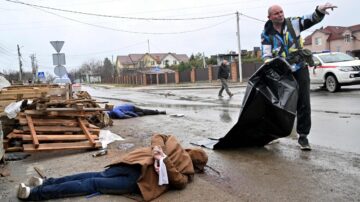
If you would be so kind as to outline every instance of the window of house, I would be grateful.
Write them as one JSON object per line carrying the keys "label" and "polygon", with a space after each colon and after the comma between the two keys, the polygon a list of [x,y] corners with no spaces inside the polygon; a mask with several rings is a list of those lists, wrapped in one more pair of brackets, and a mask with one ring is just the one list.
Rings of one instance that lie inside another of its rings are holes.
{"label": "window of house", "polygon": [[176,59],[175,61],[174,59],[173,64],[176,65],[177,63]]}
{"label": "window of house", "polygon": [[151,65],[155,65],[155,61],[151,61]]}
{"label": "window of house", "polygon": [[321,37],[316,37],[315,40],[315,45],[320,46],[318,45],[322,45],[322,42]]}
{"label": "window of house", "polygon": [[337,52],[340,52],[341,48],[340,46],[337,46],[336,49]]}
{"label": "window of house", "polygon": [[344,38],[344,39],[346,43],[350,43],[351,41],[351,35],[350,34],[346,34]]}

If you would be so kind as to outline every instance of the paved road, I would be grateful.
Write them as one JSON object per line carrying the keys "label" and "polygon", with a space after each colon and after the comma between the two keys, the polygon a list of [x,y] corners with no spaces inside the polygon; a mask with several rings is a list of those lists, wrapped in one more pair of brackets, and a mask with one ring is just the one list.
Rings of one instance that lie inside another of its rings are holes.
{"label": "paved road", "polygon": [[[106,89],[102,88],[98,89],[84,87],[93,95],[99,98],[109,99],[113,102],[132,102],[145,107],[160,108],[166,110],[171,113],[184,113],[197,119],[201,119],[205,117],[214,121],[218,121],[227,123],[224,127],[229,129],[236,123],[245,90],[245,86],[237,86],[231,88],[235,95],[232,99],[225,97],[221,100],[216,96],[218,89],[212,86],[197,86],[193,88],[181,88],[161,86],[157,87],[152,86],[145,88],[126,89],[120,88],[110,88]],[[312,129],[309,138],[312,144],[337,149],[344,151],[351,152],[360,153],[360,136],[358,135],[360,130],[360,107],[359,103],[360,97],[360,86],[343,87],[343,90],[337,93],[330,93],[326,91],[318,89],[317,86],[313,86],[311,92],[312,114]],[[217,137],[220,135],[208,134],[212,137]]]}
{"label": "paved road", "polygon": [[[191,195],[193,201],[354,201],[360,201],[360,156],[358,131],[360,124],[358,100],[360,96],[358,88],[354,88],[335,94],[331,94],[314,88],[311,93],[313,109],[313,128],[310,138],[314,149],[310,152],[303,152],[299,150],[294,133],[287,138],[282,138],[280,142],[261,148],[240,149],[227,151],[216,151],[208,150],[210,168],[198,178],[203,184],[195,184],[192,191],[187,189],[179,195],[186,199]],[[179,140],[187,147],[191,141],[201,140],[211,137],[222,137],[234,124],[237,120],[245,88],[237,86],[230,89],[236,94],[233,98],[217,98],[217,87],[176,88],[159,86],[133,89],[117,89],[111,88],[87,89],[91,95],[106,98],[115,103],[132,102],[140,106],[165,110],[170,114],[183,113],[184,117],[177,118],[169,116],[152,116],[123,120],[116,120],[116,125],[113,130],[132,137],[143,137],[152,132],[157,132],[176,135]],[[165,195],[160,200],[174,200],[173,195]],[[214,194],[212,190],[214,185],[217,190]]]}
{"label": "paved road", "polygon": [[[194,181],[185,190],[168,192],[154,201],[215,201],[267,201],[360,201],[360,157],[358,147],[359,107],[357,103],[360,90],[355,88],[336,94],[330,94],[326,92],[316,90],[312,91],[313,114],[313,127],[311,138],[314,149],[310,152],[300,151],[296,143],[296,138],[294,134],[287,138],[281,139],[279,143],[268,145],[262,148],[253,148],[218,151],[205,149],[209,156],[209,162],[204,174],[196,175]],[[231,99],[226,98],[222,99],[216,98],[218,88],[201,86],[196,88],[181,89],[172,87],[121,88],[108,87],[85,88],[94,97],[100,97],[116,104],[124,102],[132,102],[142,107],[155,108],[167,111],[168,115],[145,116],[131,119],[114,120],[114,126],[108,128],[113,132],[121,135],[126,140],[116,142],[110,145],[108,155],[95,158],[91,156],[93,152],[57,152],[37,153],[22,161],[9,162],[7,166],[11,172],[10,176],[0,178],[0,201],[16,201],[16,188],[18,184],[36,173],[33,166],[39,167],[48,177],[57,177],[79,172],[100,170],[116,156],[121,155],[137,147],[149,145],[151,133],[174,134],[185,147],[192,146],[189,142],[205,139],[209,137],[221,137],[230,129],[237,120],[244,91],[244,87],[234,87],[235,96]],[[122,196],[101,195],[90,199],[83,197],[55,200],[59,201],[133,201]],[[183,113],[185,117],[171,117],[169,114]]]}

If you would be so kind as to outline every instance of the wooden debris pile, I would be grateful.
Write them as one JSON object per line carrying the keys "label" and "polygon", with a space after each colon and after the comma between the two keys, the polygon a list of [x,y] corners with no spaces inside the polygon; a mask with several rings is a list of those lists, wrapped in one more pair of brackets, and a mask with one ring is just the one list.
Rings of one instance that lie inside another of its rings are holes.
{"label": "wooden debris pile", "polygon": [[38,84],[34,85],[27,85],[29,86],[21,85],[14,85],[0,89],[0,112],[3,112],[6,106],[13,102],[19,101],[25,99],[32,99],[39,98],[45,96],[51,97],[53,99],[58,99],[65,100],[70,98],[71,96],[71,86],[69,85],[64,86],[60,86],[56,84]]}
{"label": "wooden debris pile", "polygon": [[[76,98],[62,99],[58,97],[49,96],[44,93],[40,96],[33,99],[31,103],[25,103],[23,110],[18,114],[17,118],[19,126],[8,134],[5,147],[6,151],[21,151],[30,152],[43,151],[62,150],[85,149],[94,149],[102,147],[99,138],[100,128],[94,124],[102,123],[97,117],[101,117],[107,114],[102,112],[108,109],[99,107],[98,102],[92,99],[90,95],[85,92],[80,92],[81,95]],[[88,96],[80,96],[86,94]],[[18,144],[11,144],[15,142]]]}

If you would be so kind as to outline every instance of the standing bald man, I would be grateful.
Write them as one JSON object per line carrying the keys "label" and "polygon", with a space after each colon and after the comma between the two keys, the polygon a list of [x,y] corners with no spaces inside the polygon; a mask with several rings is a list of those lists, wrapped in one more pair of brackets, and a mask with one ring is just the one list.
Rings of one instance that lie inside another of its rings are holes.
{"label": "standing bald man", "polygon": [[285,18],[283,10],[279,5],[273,5],[268,10],[268,20],[265,25],[264,30],[261,35],[262,51],[262,57],[265,63],[276,57],[283,57],[290,63],[293,74],[298,84],[297,120],[297,127],[296,129],[299,136],[298,142],[302,150],[311,150],[311,148],[307,137],[310,131],[311,125],[310,89],[310,82],[309,73],[307,67],[310,62],[309,57],[311,60],[311,52],[307,51],[303,49],[303,41],[300,35],[301,32],[320,22],[324,18],[325,14],[330,14],[326,11],[329,9],[334,10],[332,9],[337,7],[327,2],[326,4],[317,6],[315,10],[312,14],[299,17],[295,17]]}

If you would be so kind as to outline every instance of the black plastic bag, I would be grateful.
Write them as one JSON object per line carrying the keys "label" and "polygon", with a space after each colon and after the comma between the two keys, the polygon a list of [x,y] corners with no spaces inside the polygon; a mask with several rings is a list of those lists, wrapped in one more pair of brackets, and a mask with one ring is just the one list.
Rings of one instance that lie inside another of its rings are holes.
{"label": "black plastic bag", "polygon": [[263,65],[250,77],[240,112],[238,121],[229,132],[214,145],[214,149],[220,149],[242,147],[263,146],[275,139],[288,136],[291,133],[296,115],[296,109],[298,93],[297,83],[291,71],[289,64],[283,58],[276,58],[268,63]]}

